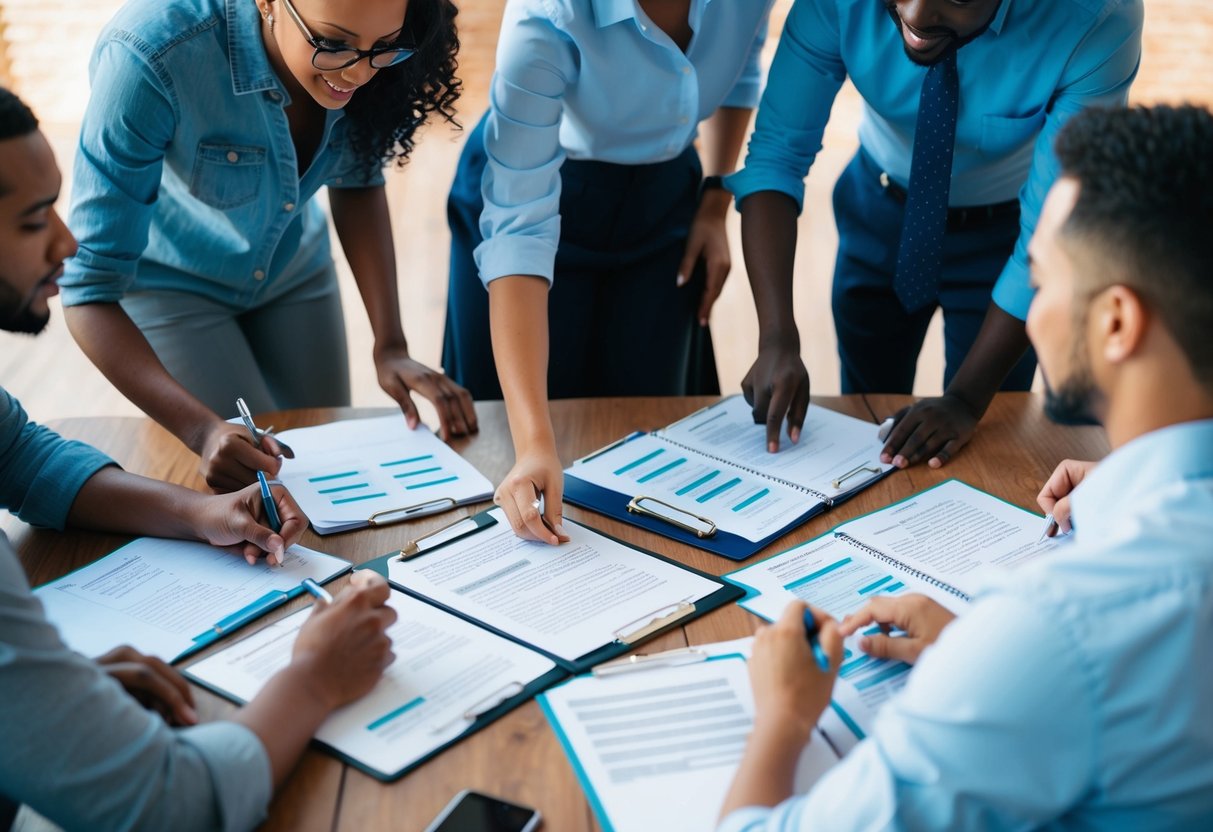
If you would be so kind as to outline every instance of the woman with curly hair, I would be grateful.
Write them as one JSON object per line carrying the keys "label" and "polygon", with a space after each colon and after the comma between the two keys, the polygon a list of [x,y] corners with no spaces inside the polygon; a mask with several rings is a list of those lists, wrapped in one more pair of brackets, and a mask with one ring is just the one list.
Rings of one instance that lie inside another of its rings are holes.
{"label": "woman with curly hair", "polygon": [[452,122],[457,95],[455,8],[449,0],[129,0],[103,32],[91,61],[92,92],[83,124],[75,169],[69,223],[81,242],[60,283],[69,327],[86,354],[129,399],[200,455],[202,472],[213,489],[234,490],[254,480],[256,470],[277,472],[281,447],[268,435],[257,449],[246,432],[224,421],[242,395],[254,411],[349,404],[349,374],[342,312],[325,215],[314,194],[327,185],[333,222],[371,321],[378,383],[398,402],[411,427],[419,420],[409,392],[413,389],[435,403],[445,437],[477,430],[469,393],[446,377],[412,359],[401,327],[390,221],[381,170],[388,162],[403,166],[413,148],[415,132],[433,114]]}

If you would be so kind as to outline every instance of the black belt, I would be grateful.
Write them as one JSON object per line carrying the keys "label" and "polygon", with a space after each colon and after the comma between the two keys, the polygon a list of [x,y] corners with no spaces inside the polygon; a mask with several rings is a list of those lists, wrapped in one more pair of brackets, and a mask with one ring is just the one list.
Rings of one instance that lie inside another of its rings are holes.
{"label": "black belt", "polygon": [[[1020,211],[1020,204],[1017,199],[1004,202],[980,206],[953,207],[948,209],[947,226],[948,230],[955,230],[978,227],[1002,219],[1018,218]],[[891,180],[887,173],[882,171],[879,175],[879,184],[888,196],[898,203],[904,205],[907,197],[906,190]]]}

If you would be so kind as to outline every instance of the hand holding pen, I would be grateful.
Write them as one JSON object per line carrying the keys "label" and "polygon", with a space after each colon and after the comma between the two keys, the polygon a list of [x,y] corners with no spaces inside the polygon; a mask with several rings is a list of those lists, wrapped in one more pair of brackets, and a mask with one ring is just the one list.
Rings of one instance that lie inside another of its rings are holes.
{"label": "hand holding pen", "polygon": [[278,529],[271,528],[267,520],[266,504],[259,485],[253,485],[231,494],[211,496],[198,495],[198,509],[194,516],[193,529],[199,538],[243,557],[252,565],[262,558],[272,565],[283,565],[286,549],[298,542],[308,525],[307,518],[288,492],[280,486],[270,489],[270,502],[280,522]]}
{"label": "hand holding pen", "polygon": [[1054,471],[1038,495],[1037,500],[1040,506],[1047,514],[1044,531],[1041,539],[1069,534],[1072,529],[1071,516],[1070,495],[1097,463],[1067,459],[1061,462]]}
{"label": "hand holding pen", "polygon": [[244,424],[235,424],[216,418],[201,441],[200,458],[200,471],[211,488],[217,492],[237,491],[255,481],[255,471],[264,470],[271,478],[277,475],[281,465],[281,457],[293,458],[293,451],[272,433],[272,428],[264,430]]}
{"label": "hand holding pen", "polygon": [[[843,646],[837,623],[822,610],[811,608],[802,601],[793,601],[774,624],[761,628],[757,634],[748,666],[756,705],[755,731],[770,730],[780,734],[790,731],[801,742],[807,741],[812,729],[829,703],[838,668],[842,661]],[[812,620],[814,633],[811,638],[805,625]],[[813,639],[817,640],[817,652],[813,646]]]}

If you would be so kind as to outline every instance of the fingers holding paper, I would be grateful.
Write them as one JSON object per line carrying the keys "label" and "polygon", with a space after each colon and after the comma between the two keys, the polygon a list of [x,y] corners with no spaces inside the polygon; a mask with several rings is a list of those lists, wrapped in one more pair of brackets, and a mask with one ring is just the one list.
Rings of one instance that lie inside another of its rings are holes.
{"label": "fingers holding paper", "polygon": [[1037,500],[1041,508],[1053,518],[1054,524],[1050,526],[1046,534],[1051,537],[1059,534],[1068,534],[1071,530],[1071,516],[1070,495],[1089,472],[1095,468],[1096,462],[1067,459],[1061,462],[1054,471],[1038,495]]}
{"label": "fingers holding paper", "polygon": [[[872,599],[861,609],[845,617],[840,628],[841,636],[848,637],[863,628],[878,625],[883,632],[862,637],[858,645],[865,653],[876,658],[897,660],[912,664],[916,663],[923,650],[935,642],[944,629],[956,616],[936,602],[919,593],[895,596],[879,596]],[[894,629],[901,631],[902,635],[891,635]]]}
{"label": "fingers holding paper", "polygon": [[205,498],[202,509],[198,514],[195,530],[199,537],[214,545],[223,547],[242,556],[251,564],[264,556],[271,565],[282,565],[286,549],[298,542],[308,524],[306,516],[286,489],[280,485],[271,486],[271,491],[281,524],[281,531],[276,532],[270,527],[259,487],[252,485],[232,494]]}
{"label": "fingers holding paper", "polygon": [[[748,665],[756,704],[756,726],[761,722],[771,722],[782,726],[782,730],[793,730],[806,743],[813,728],[828,705],[843,651],[842,637],[837,622],[822,610],[810,607],[802,601],[793,601],[773,625],[763,628],[757,633]],[[805,609],[811,609],[818,626],[817,638],[829,659],[829,671],[820,670],[805,632],[804,615]]]}
{"label": "fingers holding paper", "polygon": [[515,533],[521,538],[556,545],[569,540],[563,529],[563,469],[554,450],[521,455],[494,494],[494,502],[504,510]]}
{"label": "fingers holding paper", "polygon": [[191,689],[183,677],[162,660],[142,653],[127,645],[123,645],[107,652],[95,660],[105,673],[115,679],[134,698],[146,707],[159,713],[169,725],[184,726],[196,724],[198,720]]}

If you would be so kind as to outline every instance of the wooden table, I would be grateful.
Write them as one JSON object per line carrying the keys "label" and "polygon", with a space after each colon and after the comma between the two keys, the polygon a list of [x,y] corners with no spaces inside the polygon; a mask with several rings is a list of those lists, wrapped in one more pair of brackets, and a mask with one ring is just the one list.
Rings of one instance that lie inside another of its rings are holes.
{"label": "wooden table", "polygon": [[[267,828],[297,830],[421,829],[459,789],[471,787],[541,809],[548,830],[599,830],[571,768],[535,702],[529,702],[395,783],[385,785],[316,750],[309,751],[271,808]],[[1057,427],[1044,418],[1039,397],[1032,394],[999,394],[971,444],[950,464],[938,472],[922,466],[892,475],[840,507],[814,519],[755,556],[764,557],[811,538],[842,522],[954,477],[1034,511],[1039,487],[1063,457],[1100,459],[1108,448],[1098,429]],[[560,455],[565,464],[634,430],[659,428],[714,400],[705,398],[640,398],[555,401],[552,414]],[[68,419],[54,425],[63,435],[87,441],[106,451],[131,471],[201,489],[196,458],[172,436],[146,418]],[[127,538],[94,533],[33,530],[5,515],[0,524],[10,534],[33,585],[52,580],[124,544]],[[361,564],[459,516],[449,513],[385,528],[319,538],[309,531],[301,542]],[[513,457],[504,408],[499,402],[477,403],[481,434],[453,445],[494,483],[507,473]],[[715,575],[734,570],[739,564],[569,505],[567,516]],[[645,652],[752,635],[759,620],[739,607],[731,604],[643,646]],[[815,399],[816,403],[876,423],[912,400],[905,396],[854,396]],[[381,415],[388,410],[317,409],[259,416],[259,421],[280,430],[346,418]],[[196,688],[201,718],[214,720],[232,712],[234,705]],[[308,603],[297,601],[271,615],[279,618]],[[458,509],[467,515],[481,507]]]}

